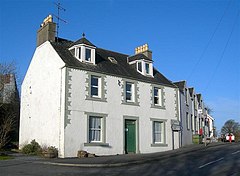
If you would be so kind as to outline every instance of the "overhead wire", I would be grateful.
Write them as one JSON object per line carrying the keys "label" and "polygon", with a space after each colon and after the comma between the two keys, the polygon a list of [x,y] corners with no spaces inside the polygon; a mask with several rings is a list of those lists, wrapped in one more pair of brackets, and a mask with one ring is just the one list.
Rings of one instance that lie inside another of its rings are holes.
{"label": "overhead wire", "polygon": [[225,16],[228,9],[229,8],[232,1],[233,0],[229,0],[228,4],[225,9],[223,14],[217,24],[214,30],[214,31],[208,41],[206,46],[204,48],[202,53],[198,59],[196,63],[192,69],[189,75],[187,80],[190,80],[196,68],[199,64],[206,52],[209,46],[215,35],[215,34],[217,31],[224,17]]}
{"label": "overhead wire", "polygon": [[236,16],[236,19],[234,21],[230,34],[228,37],[227,41],[224,47],[223,52],[222,52],[219,60],[216,66],[212,75],[211,76],[211,77],[206,85],[205,90],[204,88],[204,93],[206,90],[209,86],[212,81],[212,80],[214,77],[216,73],[216,72],[218,69],[223,59],[225,53],[228,46],[233,33],[235,27],[237,23],[237,21],[239,14],[239,10]]}

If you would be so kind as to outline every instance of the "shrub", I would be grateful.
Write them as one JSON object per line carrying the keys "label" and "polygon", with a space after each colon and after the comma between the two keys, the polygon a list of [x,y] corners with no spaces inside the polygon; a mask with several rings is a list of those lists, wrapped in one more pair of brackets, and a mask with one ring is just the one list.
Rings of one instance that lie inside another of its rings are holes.
{"label": "shrub", "polygon": [[42,149],[40,145],[34,140],[32,140],[30,144],[25,145],[22,149],[22,152],[25,154],[36,155],[41,153]]}

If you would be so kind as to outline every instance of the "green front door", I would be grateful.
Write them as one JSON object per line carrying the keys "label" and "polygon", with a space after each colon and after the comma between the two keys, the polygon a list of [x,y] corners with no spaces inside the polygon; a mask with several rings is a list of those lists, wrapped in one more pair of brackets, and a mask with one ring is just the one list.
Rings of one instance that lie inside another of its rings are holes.
{"label": "green front door", "polygon": [[134,120],[125,120],[125,152],[128,153],[136,153],[136,121]]}

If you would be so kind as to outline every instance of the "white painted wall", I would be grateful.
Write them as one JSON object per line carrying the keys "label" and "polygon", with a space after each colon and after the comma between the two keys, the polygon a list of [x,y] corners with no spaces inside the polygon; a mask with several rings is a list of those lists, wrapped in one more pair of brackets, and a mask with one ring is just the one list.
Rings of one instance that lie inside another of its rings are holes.
{"label": "white painted wall", "polygon": [[[71,78],[69,84],[71,85],[69,90],[66,91],[70,93],[69,101],[71,105],[67,107],[70,113],[68,117],[71,123],[67,125],[65,129],[65,150],[64,157],[72,157],[76,156],[78,150],[83,150],[100,155],[118,154],[122,154],[124,150],[124,123],[123,116],[134,116],[139,117],[139,150],[141,153],[158,152],[172,149],[172,142],[171,119],[177,120],[175,116],[175,93],[174,88],[164,87],[165,95],[166,103],[165,101],[166,110],[151,108],[151,101],[150,99],[151,95],[150,91],[151,85],[147,83],[139,82],[138,83],[140,99],[140,106],[135,106],[122,104],[122,98],[121,94],[122,90],[122,86],[117,85],[119,80],[123,85],[122,78],[111,76],[106,76],[107,88],[107,102],[102,102],[89,100],[85,100],[87,92],[85,87],[88,85],[85,83],[87,76],[87,72],[74,69],[69,69],[68,73]],[[104,113],[108,115],[106,118],[106,143],[110,143],[110,147],[94,146],[83,146],[87,141],[87,116],[84,112]],[[152,122],[150,118],[166,119],[166,138],[168,146],[166,147],[151,147],[152,139]],[[174,148],[179,148],[179,135],[175,133],[176,146]]]}
{"label": "white painted wall", "polygon": [[[182,141],[181,142],[182,146],[184,146],[192,144],[192,138],[191,115],[192,114],[191,109],[191,101],[189,97],[188,100],[188,105],[186,104],[186,100],[185,96],[182,91],[180,94],[180,98],[181,104],[180,102],[181,108],[180,106],[181,116],[182,131],[181,138]],[[187,128],[187,119],[186,114],[188,111],[188,115],[190,119],[190,129]],[[191,95],[187,96],[190,97],[190,96]]]}
{"label": "white painted wall", "polygon": [[60,118],[61,80],[61,69],[64,65],[63,61],[59,57],[49,42],[46,42],[38,47],[37,47],[29,67],[26,75],[22,84],[21,93],[21,104],[20,125],[20,129],[19,140],[20,148],[25,144],[30,143],[34,138],[41,145],[51,145],[59,148],[60,135]]}
{"label": "white painted wall", "polygon": [[[138,82],[139,92],[139,98],[140,106],[135,106],[122,104],[122,86],[117,84],[119,80],[123,84],[122,78],[111,76],[105,76],[107,95],[106,93],[107,102],[102,102],[90,100],[86,100],[87,88],[86,78],[88,77],[88,72],[64,67],[64,63],[55,51],[49,42],[45,42],[36,49],[30,65],[22,85],[21,100],[20,131],[19,140],[20,148],[34,139],[41,145],[56,146],[59,150],[59,157],[77,157],[77,150],[83,150],[100,155],[120,154],[124,153],[124,116],[133,116],[139,118],[139,149],[140,153],[145,153],[165,151],[173,148],[171,124],[171,119],[178,120],[179,117],[176,117],[176,93],[174,88],[164,87],[165,97],[166,101],[165,104],[166,110],[151,108],[151,84],[148,83]],[[106,143],[109,143],[110,147],[94,146],[83,146],[87,141],[87,116],[84,112],[99,113],[107,114],[106,121]],[[166,120],[166,139],[167,147],[151,147],[152,141],[152,122],[150,118],[162,119]],[[179,135],[175,132],[174,134],[175,144],[174,149],[179,148]]]}

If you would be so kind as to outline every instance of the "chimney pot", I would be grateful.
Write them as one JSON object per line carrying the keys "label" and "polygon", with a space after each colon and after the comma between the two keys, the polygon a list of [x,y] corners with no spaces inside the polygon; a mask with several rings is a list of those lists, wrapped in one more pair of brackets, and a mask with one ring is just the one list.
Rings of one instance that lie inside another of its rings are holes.
{"label": "chimney pot", "polygon": [[51,15],[50,15],[44,19],[42,24],[41,24],[40,28],[37,32],[37,47],[41,45],[43,43],[47,41],[55,41],[56,27],[56,23],[54,23]]}

